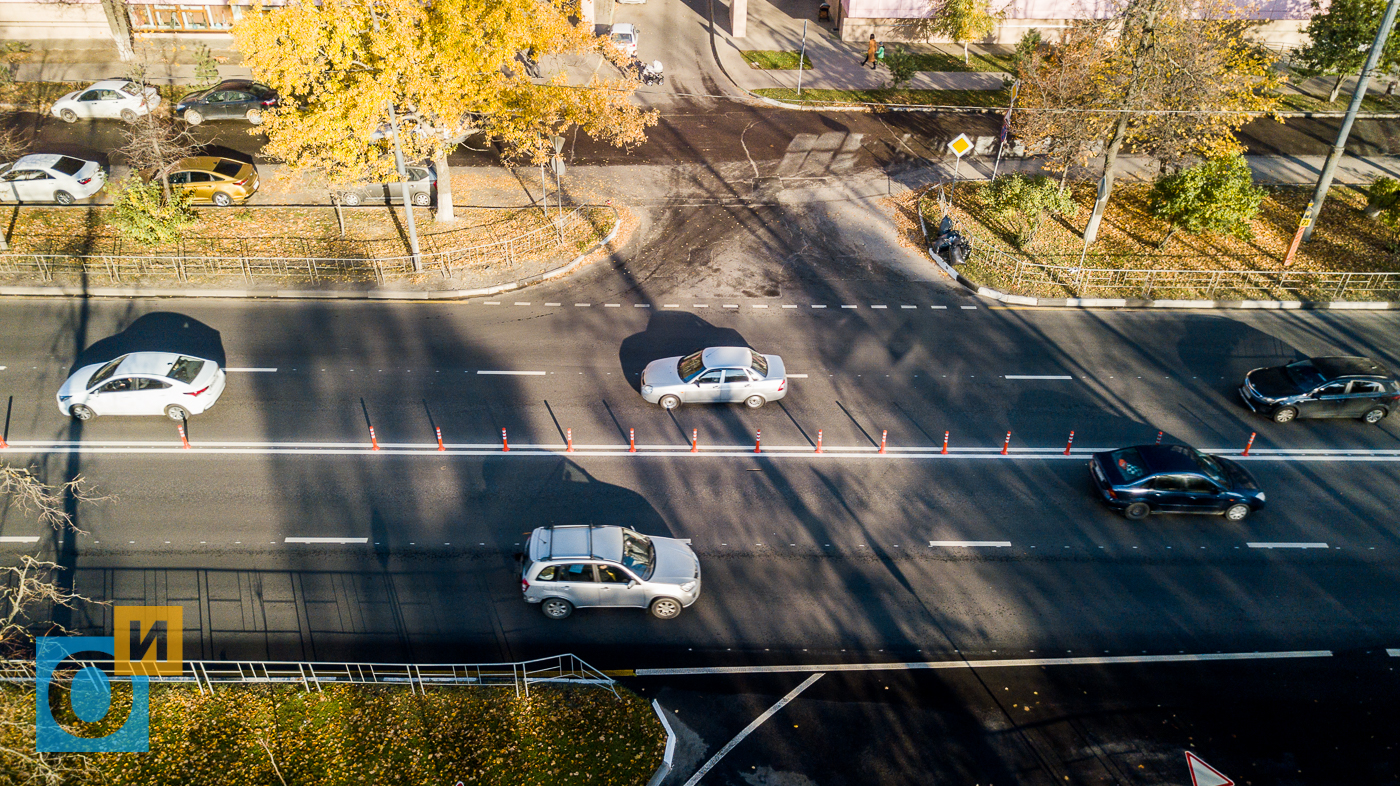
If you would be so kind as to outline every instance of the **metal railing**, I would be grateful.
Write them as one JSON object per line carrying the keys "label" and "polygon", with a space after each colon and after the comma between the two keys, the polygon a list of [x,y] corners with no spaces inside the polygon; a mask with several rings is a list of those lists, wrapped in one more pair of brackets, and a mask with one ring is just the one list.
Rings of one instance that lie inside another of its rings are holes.
{"label": "metal railing", "polygon": [[[614,680],[571,653],[522,662],[479,664],[407,664],[214,661],[185,660],[179,675],[148,675],[152,681],[168,683],[195,683],[202,693],[218,684],[297,684],[308,690],[322,690],[326,684],[373,684],[407,686],[416,693],[434,687],[513,687],[518,695],[528,696],[531,685],[550,683],[603,686],[617,695]],[[0,661],[0,681],[15,682],[34,681],[35,673],[33,661]],[[94,667],[110,676],[114,676],[114,662],[110,660],[70,660],[63,662],[77,669]]]}
{"label": "metal railing", "polygon": [[182,242],[179,251],[170,254],[64,253],[53,248],[59,241],[53,240],[45,253],[0,253],[0,273],[38,274],[44,281],[52,281],[57,273],[105,277],[115,283],[140,275],[174,274],[180,282],[189,281],[191,275],[240,276],[248,283],[259,277],[307,277],[314,283],[321,279],[385,281],[386,277],[440,272],[444,279],[459,271],[503,262],[509,268],[527,258],[548,254],[564,245],[576,231],[600,231],[591,214],[599,210],[611,210],[616,217],[615,207],[582,205],[560,216],[550,217],[545,225],[509,238],[464,248],[421,253],[422,271],[415,271],[411,255],[373,257],[364,245],[362,253],[330,258],[266,256],[248,252],[254,241],[237,241],[238,253],[230,255],[228,247],[209,249],[209,254]]}

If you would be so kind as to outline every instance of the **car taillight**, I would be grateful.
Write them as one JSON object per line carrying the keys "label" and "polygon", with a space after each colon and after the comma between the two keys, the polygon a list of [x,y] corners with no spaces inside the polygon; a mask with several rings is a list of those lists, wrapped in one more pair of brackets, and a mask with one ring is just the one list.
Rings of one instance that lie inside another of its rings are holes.
{"label": "car taillight", "polygon": [[1106,489],[1107,496],[1112,499],[1117,499],[1116,493],[1111,489]]}
{"label": "car taillight", "polygon": [[521,580],[522,588],[522,592],[528,591],[529,587],[528,581],[524,579]]}
{"label": "car taillight", "polygon": [[77,182],[81,185],[85,185],[92,181],[92,177],[86,177],[88,178],[79,179]]}
{"label": "car taillight", "polygon": [[252,177],[251,176],[238,181],[233,181],[235,186],[243,187],[247,185],[251,181]]}
{"label": "car taillight", "polygon": [[208,390],[210,386],[206,386],[197,391],[191,392],[187,392],[186,395],[195,396],[201,395]]}
{"label": "car taillight", "polygon": [[268,107],[274,106],[278,103],[276,98],[269,98],[271,99],[266,99],[261,102],[261,106]]}
{"label": "car taillight", "polygon": [[777,389],[779,393],[780,392],[784,391],[786,383],[786,379],[784,379],[779,385]]}

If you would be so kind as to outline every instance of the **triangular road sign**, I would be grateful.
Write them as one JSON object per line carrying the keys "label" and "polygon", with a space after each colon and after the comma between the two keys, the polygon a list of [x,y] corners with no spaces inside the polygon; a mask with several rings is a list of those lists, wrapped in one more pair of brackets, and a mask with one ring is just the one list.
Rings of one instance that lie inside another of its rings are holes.
{"label": "triangular road sign", "polygon": [[1190,751],[1186,751],[1185,754],[1193,786],[1234,786],[1234,781],[1212,767]]}

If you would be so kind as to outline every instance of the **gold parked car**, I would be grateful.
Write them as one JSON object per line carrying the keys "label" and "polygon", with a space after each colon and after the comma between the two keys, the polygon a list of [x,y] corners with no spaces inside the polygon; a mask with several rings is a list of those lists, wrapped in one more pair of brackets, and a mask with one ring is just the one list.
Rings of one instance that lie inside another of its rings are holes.
{"label": "gold parked car", "polygon": [[[230,159],[211,156],[184,158],[169,170],[169,182],[172,188],[182,190],[189,195],[194,204],[211,204],[222,207],[246,202],[258,190],[258,173],[252,165]],[[156,179],[156,173],[151,169],[141,173],[147,181]]]}

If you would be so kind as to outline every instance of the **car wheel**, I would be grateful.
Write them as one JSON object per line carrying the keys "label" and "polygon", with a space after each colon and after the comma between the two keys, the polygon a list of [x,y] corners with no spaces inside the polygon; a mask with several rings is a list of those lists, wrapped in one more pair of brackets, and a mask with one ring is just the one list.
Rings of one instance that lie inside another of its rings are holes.
{"label": "car wheel", "polygon": [[121,119],[128,124],[135,123],[139,117],[132,109],[123,109],[120,113]]}
{"label": "car wheel", "polygon": [[358,193],[351,192],[345,192],[340,195],[340,200],[343,205],[348,206],[359,206],[363,200]]}
{"label": "car wheel", "polygon": [[649,609],[651,614],[658,619],[674,619],[682,612],[682,605],[677,601],[670,598],[658,598],[651,603]]}
{"label": "car wheel", "polygon": [[1361,419],[1368,424],[1377,424],[1386,417],[1387,412],[1384,408],[1376,407],[1366,412]]}
{"label": "car wheel", "polygon": [[201,113],[193,109],[187,109],[183,115],[184,120],[190,125],[198,125],[202,123],[204,119]]}
{"label": "car wheel", "polygon": [[263,119],[261,109],[254,108],[248,110],[246,114],[246,119],[253,125],[260,125]]}
{"label": "car wheel", "polygon": [[666,395],[661,398],[658,403],[664,410],[673,410],[679,407],[682,403],[678,396],[672,395]]}
{"label": "car wheel", "polygon": [[1251,511],[1248,505],[1242,504],[1235,504],[1224,510],[1224,515],[1227,520],[1234,522],[1242,521],[1249,515]]}
{"label": "car wheel", "polygon": [[541,609],[544,614],[551,619],[558,620],[562,620],[570,616],[574,608],[572,604],[566,600],[558,598],[550,598],[543,601],[541,605]]}
{"label": "car wheel", "polygon": [[86,421],[95,417],[95,412],[85,405],[79,404],[75,404],[70,409],[70,416],[79,421]]}
{"label": "car wheel", "polygon": [[172,420],[178,422],[188,421],[190,414],[187,409],[180,405],[173,404],[165,407],[165,414]]}
{"label": "car wheel", "polygon": [[1272,415],[1273,421],[1277,423],[1286,423],[1291,421],[1297,417],[1297,410],[1292,407],[1283,407],[1274,411]]}
{"label": "car wheel", "polygon": [[71,205],[75,202],[75,198],[70,194],[68,192],[59,190],[54,193],[54,201],[60,205]]}
{"label": "car wheel", "polygon": [[753,395],[744,400],[745,405],[751,409],[757,409],[762,407],[766,403],[764,397],[757,395]]}
{"label": "car wheel", "polygon": [[60,118],[66,122],[70,123],[74,123],[79,119],[77,114],[72,109],[62,109],[59,114]]}
{"label": "car wheel", "polygon": [[1123,512],[1126,518],[1133,520],[1141,520],[1146,518],[1151,512],[1148,504],[1141,502],[1136,502],[1129,505]]}
{"label": "car wheel", "polygon": [[419,192],[412,195],[412,204],[416,206],[428,206],[431,202],[431,195],[427,192]]}
{"label": "car wheel", "polygon": [[225,192],[221,191],[216,191],[212,196],[212,201],[214,205],[221,207],[226,207],[232,204],[233,200],[231,196]]}

